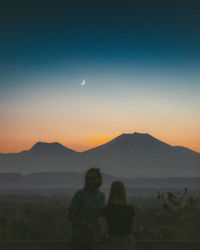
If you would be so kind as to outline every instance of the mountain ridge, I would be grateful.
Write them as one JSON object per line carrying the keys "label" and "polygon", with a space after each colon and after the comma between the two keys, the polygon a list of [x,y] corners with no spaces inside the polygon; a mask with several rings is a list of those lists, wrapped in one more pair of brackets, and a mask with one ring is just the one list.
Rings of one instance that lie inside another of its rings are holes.
{"label": "mountain ridge", "polygon": [[[144,138],[150,138],[155,140],[155,141],[178,149],[187,150],[194,152],[200,155],[200,152],[195,151],[189,148],[179,145],[177,145],[173,146],[161,140],[154,137],[148,133],[141,133],[136,132],[132,133],[123,133],[120,135],[107,142],[102,144],[86,150],[81,152],[77,151],[65,146],[62,144],[58,142],[45,142],[39,141],[34,144],[30,149],[18,152],[0,153],[0,155],[17,154],[19,154],[25,152],[30,152],[28,151],[34,152],[35,150],[35,152],[39,149],[45,149],[41,146],[47,145],[46,146],[56,145],[57,149],[63,150],[67,150],[82,154],[89,151],[103,146],[107,144],[109,144],[120,139],[134,136],[140,137],[141,140],[142,136]],[[55,147],[54,148],[55,150]]]}
{"label": "mountain ridge", "polygon": [[116,176],[122,177],[191,177],[200,176],[200,154],[187,148],[179,146],[172,146],[148,134],[140,133],[136,133],[130,134],[122,134],[110,141],[106,143],[86,151],[80,153],[72,150],[56,142],[50,143],[42,142],[38,142],[32,146],[29,150],[18,153],[4,154],[0,155],[0,172],[4,173],[9,172],[19,172],[25,174],[40,172],[71,172],[69,171],[81,172],[93,166],[99,167],[104,173]]}
{"label": "mountain ridge", "polygon": [[108,142],[101,145],[85,151],[82,153],[85,153],[91,151],[102,149],[105,145],[107,147],[114,144],[117,146],[117,142],[119,146],[119,142],[120,143],[122,147],[126,148],[126,146],[146,146],[150,146],[149,144],[153,145],[151,144],[157,143],[166,147],[172,147],[171,145],[164,142],[154,137],[149,134],[145,133],[138,133],[136,132],[132,134],[126,134],[124,133],[115,138]]}

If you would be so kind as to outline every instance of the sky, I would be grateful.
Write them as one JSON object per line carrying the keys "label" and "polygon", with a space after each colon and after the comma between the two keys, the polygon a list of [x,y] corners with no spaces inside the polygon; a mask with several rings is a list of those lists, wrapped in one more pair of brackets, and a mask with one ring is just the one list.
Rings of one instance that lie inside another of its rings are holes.
{"label": "sky", "polygon": [[[200,153],[200,4],[198,0],[155,0],[93,1],[79,0],[75,1],[1,0],[0,5],[0,153],[17,152],[30,149],[37,141],[50,142],[58,142],[76,151],[83,151],[104,143],[123,133],[147,133],[171,145],[181,145]],[[86,81],[85,85],[81,86],[82,80]]]}

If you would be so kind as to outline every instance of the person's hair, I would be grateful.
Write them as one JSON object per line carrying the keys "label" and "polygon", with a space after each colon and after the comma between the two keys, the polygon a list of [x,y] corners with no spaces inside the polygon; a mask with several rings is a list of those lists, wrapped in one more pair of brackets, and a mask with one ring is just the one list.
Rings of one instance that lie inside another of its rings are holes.
{"label": "person's hair", "polygon": [[88,169],[85,175],[85,181],[84,188],[88,188],[89,184],[88,186],[89,182],[89,177],[91,173],[95,173],[98,177],[99,181],[99,186],[96,188],[99,188],[102,184],[102,175],[99,168],[93,168],[95,167]]}
{"label": "person's hair", "polygon": [[112,204],[116,201],[121,203],[123,204],[127,204],[127,198],[125,184],[124,186],[123,182],[119,181],[114,181],[111,186],[108,200],[108,204]]}

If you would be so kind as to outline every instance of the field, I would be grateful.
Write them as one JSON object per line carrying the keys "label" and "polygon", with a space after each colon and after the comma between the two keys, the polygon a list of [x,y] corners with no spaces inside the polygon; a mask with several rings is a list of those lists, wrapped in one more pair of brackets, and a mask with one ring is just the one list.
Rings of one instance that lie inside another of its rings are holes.
{"label": "field", "polygon": [[[0,198],[1,204],[0,227],[1,231],[0,236],[2,240],[67,240],[70,236],[70,224],[67,218],[67,208],[71,199],[74,190],[55,190],[28,190],[8,191],[1,194]],[[142,196],[142,191],[135,196],[131,196],[132,191],[129,189],[129,203],[133,204],[136,213],[134,229],[134,236],[136,240],[199,240],[200,230],[200,192],[197,190],[194,191],[184,189],[173,191],[157,191],[157,195]],[[154,188],[152,195],[156,192]]]}

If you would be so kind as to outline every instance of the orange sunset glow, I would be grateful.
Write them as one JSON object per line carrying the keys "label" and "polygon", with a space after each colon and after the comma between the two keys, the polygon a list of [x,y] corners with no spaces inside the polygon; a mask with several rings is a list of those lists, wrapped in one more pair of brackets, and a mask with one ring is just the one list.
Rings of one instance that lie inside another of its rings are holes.
{"label": "orange sunset glow", "polygon": [[[146,133],[171,145],[179,145],[200,152],[200,83],[199,36],[199,26],[197,22],[197,16],[177,16],[179,12],[170,12],[167,20],[159,10],[152,15],[152,20],[147,17],[153,9],[145,10],[144,20],[131,12],[124,15],[119,8],[123,20],[114,12],[106,12],[102,15],[97,11],[97,19],[94,19],[93,10],[88,17],[83,13],[75,19],[76,13],[71,12],[60,16],[60,10],[52,24],[52,18],[44,13],[44,19],[48,23],[42,23],[30,9],[30,20],[19,21],[24,18],[23,13],[19,19],[11,20],[16,17],[11,15],[2,22],[5,26],[1,48],[2,61],[0,66],[0,153],[18,152],[30,149],[37,141],[50,142],[57,142],[77,151],[83,151],[103,144],[123,133]],[[155,26],[154,14],[160,22],[156,22]],[[15,36],[11,39],[9,32]]]}
{"label": "orange sunset glow", "polygon": [[[9,140],[7,139],[8,137],[1,138],[0,143],[0,153],[7,153],[20,152],[24,150],[29,150],[33,145],[39,141],[46,142],[58,142],[67,147],[79,152],[85,151],[92,148],[99,146],[113,139],[121,134],[122,132],[110,134],[88,134],[87,136],[73,137],[68,136],[65,138],[59,137],[38,136],[37,139],[29,137],[23,138],[22,137]],[[169,135],[169,137],[163,136],[159,133],[154,132],[152,131],[151,135],[160,140],[169,144],[173,146],[177,146],[177,145],[185,147],[197,152],[200,152],[200,134],[198,138],[195,134],[185,135],[184,139],[180,134]],[[132,133],[135,131],[125,131],[125,133]],[[144,131],[140,131],[138,132],[147,133]]]}
{"label": "orange sunset glow", "polygon": [[[143,91],[139,89],[133,91],[131,87],[125,96],[122,87],[118,86],[114,95],[109,87],[106,94],[99,92],[95,94],[86,89],[82,92],[77,86],[74,91],[70,90],[70,95],[66,99],[67,88],[56,89],[58,90],[44,93],[42,88],[25,94],[23,98],[15,97],[10,100],[4,99],[2,107],[7,107],[1,113],[2,120],[0,126],[1,133],[0,138],[0,153],[18,152],[30,149],[37,141],[50,142],[59,142],[65,146],[77,151],[83,151],[98,146],[111,140],[122,133],[132,133],[137,132],[150,134],[156,138],[165,142],[171,145],[178,145],[190,148],[195,151],[200,152],[200,136],[199,132],[200,122],[200,116],[195,115],[199,112],[198,106],[190,106],[198,102],[198,93],[186,93],[194,98],[192,102],[181,98],[181,96],[173,95],[166,90],[165,94],[165,98],[155,96],[162,91],[160,89],[158,93],[152,93],[147,90]],[[42,95],[38,97],[37,91]],[[171,98],[169,103],[167,97]]]}

